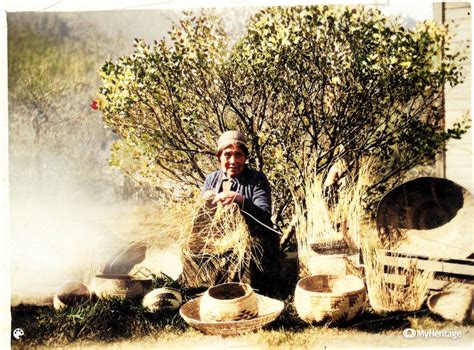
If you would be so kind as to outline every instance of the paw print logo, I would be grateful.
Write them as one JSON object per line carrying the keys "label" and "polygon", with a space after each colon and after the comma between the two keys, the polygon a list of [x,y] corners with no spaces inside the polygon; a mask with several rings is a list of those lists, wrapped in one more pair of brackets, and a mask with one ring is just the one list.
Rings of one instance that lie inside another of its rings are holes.
{"label": "paw print logo", "polygon": [[13,337],[18,340],[19,339],[24,335],[24,333],[23,329],[19,328],[16,328],[13,332]]}

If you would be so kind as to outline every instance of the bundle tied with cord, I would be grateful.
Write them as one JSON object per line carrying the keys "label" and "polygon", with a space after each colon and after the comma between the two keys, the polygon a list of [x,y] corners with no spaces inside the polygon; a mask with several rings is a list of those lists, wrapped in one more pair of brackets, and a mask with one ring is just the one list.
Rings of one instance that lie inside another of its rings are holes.
{"label": "bundle tied with cord", "polygon": [[221,283],[237,281],[251,284],[250,265],[252,260],[257,267],[261,268],[260,262],[262,255],[261,247],[252,237],[245,221],[236,204],[224,206],[219,203],[216,207],[211,208],[207,206],[204,201],[197,201],[196,205],[192,228],[185,239],[182,247],[183,255],[183,282],[189,287],[193,288],[206,287]]}

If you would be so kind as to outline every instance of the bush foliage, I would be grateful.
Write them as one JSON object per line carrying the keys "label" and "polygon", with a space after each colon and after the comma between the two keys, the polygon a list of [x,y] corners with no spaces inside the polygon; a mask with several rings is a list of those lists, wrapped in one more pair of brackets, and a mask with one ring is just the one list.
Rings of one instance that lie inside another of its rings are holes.
{"label": "bush foliage", "polygon": [[238,129],[246,134],[251,150],[250,165],[266,173],[273,187],[275,216],[280,224],[289,213],[284,211],[291,203],[291,190],[301,185],[308,174],[326,174],[332,164],[342,159],[347,163],[349,172],[357,169],[358,161],[365,156],[376,155],[380,160],[379,173],[374,185],[375,197],[392,187],[409,170],[434,158],[449,138],[459,138],[466,126],[458,124],[446,132],[442,127],[442,116],[439,100],[444,84],[457,85],[463,80],[459,62],[465,58],[450,47],[450,34],[447,28],[431,22],[425,22],[410,30],[382,15],[379,11],[361,7],[313,6],[309,7],[270,7],[259,11],[252,18],[243,37],[232,47],[219,19],[208,13],[188,17],[173,26],[167,38],[150,45],[137,39],[134,52],[115,61],[107,61],[101,69],[102,84],[97,97],[104,121],[123,138],[114,145],[112,163],[139,180],[160,186],[169,179],[195,188],[201,186],[206,174],[218,166],[214,156],[218,134],[229,129]]}

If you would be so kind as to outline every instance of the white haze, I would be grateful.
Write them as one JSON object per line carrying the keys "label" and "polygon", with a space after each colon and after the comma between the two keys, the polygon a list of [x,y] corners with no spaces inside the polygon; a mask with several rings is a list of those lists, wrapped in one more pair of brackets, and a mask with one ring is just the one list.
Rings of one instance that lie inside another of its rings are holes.
{"label": "white haze", "polygon": [[47,172],[43,167],[43,182],[29,164],[22,167],[19,160],[11,159],[10,198],[10,250],[12,303],[25,302],[45,302],[62,285],[68,281],[77,280],[88,284],[94,274],[99,273],[105,262],[125,242],[133,229],[134,222],[126,219],[133,215],[133,206],[125,203],[119,204],[107,188],[97,188],[83,183],[80,179],[63,175],[68,173],[58,157],[42,157],[42,165],[53,164],[55,168]]}

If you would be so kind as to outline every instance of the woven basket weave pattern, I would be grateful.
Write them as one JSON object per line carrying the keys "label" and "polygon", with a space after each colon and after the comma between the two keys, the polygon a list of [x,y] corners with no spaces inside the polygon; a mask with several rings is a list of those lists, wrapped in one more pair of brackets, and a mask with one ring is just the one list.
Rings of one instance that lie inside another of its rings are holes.
{"label": "woven basket weave pattern", "polygon": [[203,296],[201,300],[200,318],[204,321],[235,321],[245,319],[251,319],[256,317],[258,313],[258,305],[257,296],[250,286],[248,284],[232,283],[228,283],[209,288]]}
{"label": "woven basket weave pattern", "polygon": [[259,311],[257,317],[249,320],[232,321],[222,322],[205,322],[200,319],[200,305],[202,297],[190,301],[181,307],[180,312],[181,315],[186,322],[193,327],[206,334],[228,336],[237,335],[258,330],[259,329],[273,321],[279,316],[283,309],[284,305],[282,301],[277,300],[258,295],[258,307]]}
{"label": "woven basket weave pattern", "polygon": [[152,283],[152,279],[136,279],[129,276],[119,276],[118,278],[114,278],[108,275],[97,275],[93,281],[93,292],[100,298],[118,297],[119,298],[129,298],[144,294],[147,290],[151,288]]}
{"label": "woven basket weave pattern", "polygon": [[309,323],[339,323],[348,321],[360,314],[364,311],[367,301],[367,293],[364,284],[358,277],[350,275],[344,276],[318,275],[305,278],[299,281],[295,291],[295,306],[300,318]]}

